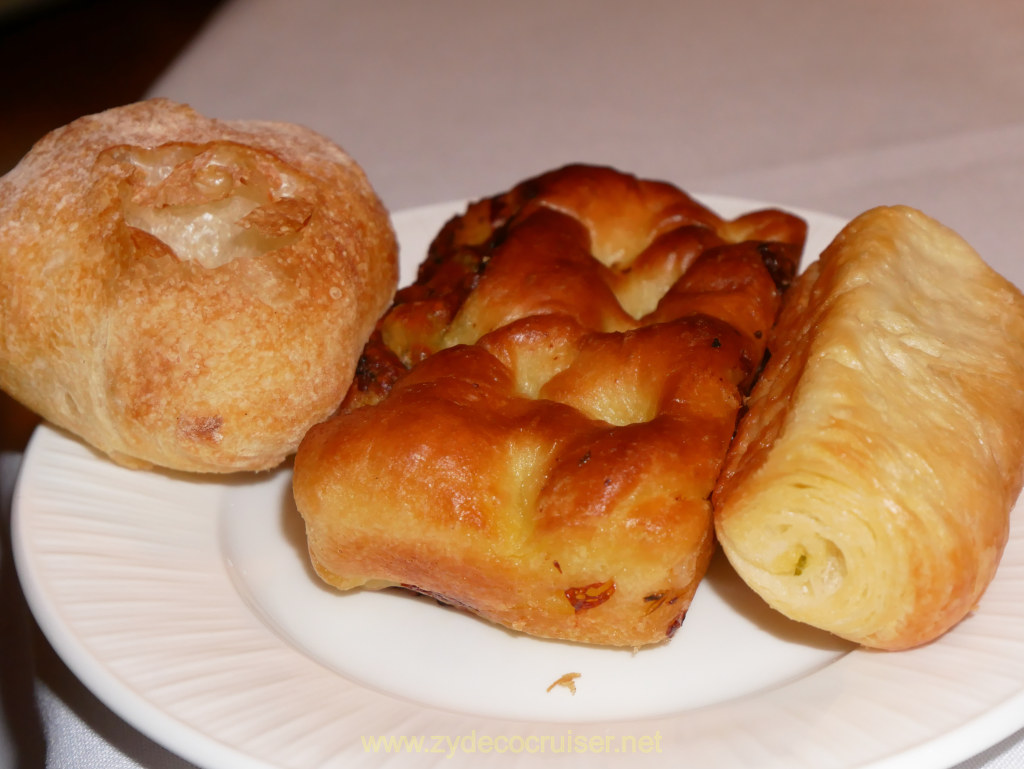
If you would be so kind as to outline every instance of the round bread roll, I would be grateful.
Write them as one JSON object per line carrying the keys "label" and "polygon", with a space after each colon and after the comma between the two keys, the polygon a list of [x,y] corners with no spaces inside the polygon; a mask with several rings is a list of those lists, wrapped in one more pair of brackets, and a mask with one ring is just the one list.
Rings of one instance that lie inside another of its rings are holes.
{"label": "round bread roll", "polygon": [[308,428],[334,412],[349,386],[360,351],[398,284],[397,242],[387,212],[358,165],[335,144],[306,128],[283,123],[209,120],[184,105],[157,98],[81,118],[43,137],[0,184],[0,387],[53,424],[70,431],[122,465],[199,472],[253,471],[274,468],[293,452]]}

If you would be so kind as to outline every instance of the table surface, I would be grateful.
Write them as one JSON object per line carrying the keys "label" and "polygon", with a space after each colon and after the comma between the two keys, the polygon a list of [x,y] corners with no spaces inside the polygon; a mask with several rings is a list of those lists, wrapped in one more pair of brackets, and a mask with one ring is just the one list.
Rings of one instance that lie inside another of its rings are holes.
{"label": "table surface", "polygon": [[[236,0],[225,5],[152,89],[152,93],[185,102],[211,117],[271,119],[302,123],[338,141],[362,166],[391,211],[497,192],[534,173],[575,161],[599,163],[670,181],[690,191],[737,196],[850,217],[877,204],[912,204],[960,232],[994,267],[1021,285],[1024,267],[1017,251],[1024,240],[1021,187],[1024,169],[1024,5],[1017,0],[864,0],[860,2],[674,0],[522,0],[516,3],[301,0]],[[182,768],[191,765],[135,731],[93,697],[38,637],[11,638],[8,620],[5,640],[35,662],[23,667],[22,684],[34,689],[44,732],[35,735],[10,708],[12,686],[5,678],[8,738],[0,740],[0,765],[14,745],[47,743],[47,766]],[[1018,732],[958,769],[1024,767],[1024,734]],[[19,457],[8,454],[3,462],[6,500]],[[17,598],[4,591],[6,616],[19,609]]]}

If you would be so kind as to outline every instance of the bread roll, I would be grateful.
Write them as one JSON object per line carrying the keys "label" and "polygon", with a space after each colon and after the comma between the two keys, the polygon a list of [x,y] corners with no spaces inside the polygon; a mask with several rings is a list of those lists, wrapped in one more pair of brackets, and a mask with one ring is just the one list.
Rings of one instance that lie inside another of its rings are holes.
{"label": "bread roll", "polygon": [[659,643],[675,632],[708,565],[714,542],[709,497],[734,430],[737,412],[756,371],[785,286],[795,273],[806,228],[801,220],[780,211],[758,211],[728,222],[674,187],[600,167],[569,166],[523,182],[507,193],[475,202],[439,232],[414,284],[401,290],[365,350],[352,391],[338,415],[310,430],[296,454],[292,490],[305,523],[312,564],[325,581],[339,588],[402,586],[470,611],[513,630],[543,637],[628,647]]}
{"label": "bread roll", "polygon": [[786,615],[866,646],[894,650],[927,643],[955,625],[974,608],[994,575],[1008,536],[1009,514],[1021,489],[1024,454],[1024,299],[1018,289],[994,272],[958,235],[914,209],[893,207],[870,210],[852,221],[790,290],[770,347],[772,357],[751,396],[714,497],[717,533],[724,551],[740,576],[770,604]]}
{"label": "bread roll", "polygon": [[212,472],[271,469],[292,453],[309,427],[334,412],[348,388],[359,353],[397,283],[397,246],[388,216],[361,169],[335,144],[303,127],[281,123],[208,120],[184,105],[156,98],[82,118],[45,136],[0,183],[0,387],[30,408],[125,466]]}

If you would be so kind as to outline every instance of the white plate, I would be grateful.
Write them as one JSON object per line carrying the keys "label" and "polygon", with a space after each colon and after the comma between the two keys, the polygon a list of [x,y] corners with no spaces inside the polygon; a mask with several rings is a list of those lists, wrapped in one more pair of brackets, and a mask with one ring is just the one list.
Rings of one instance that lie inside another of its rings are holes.
{"label": "white plate", "polygon": [[[669,644],[635,653],[538,640],[506,632],[470,616],[400,592],[338,594],[320,585],[307,564],[301,523],[291,501],[289,471],[211,479],[120,469],[62,433],[45,426],[37,431],[26,455],[15,500],[14,535],[17,564],[32,611],[54,647],[74,672],[107,704],[137,728],[196,764],[208,767],[314,768],[397,765],[462,767],[547,759],[567,768],[592,765],[734,769],[785,767],[944,767],[977,753],[1024,725],[1024,542],[1016,526],[998,574],[976,614],[929,647],[897,654],[853,651],[829,637],[783,620],[751,595],[721,559],[715,562],[679,632]],[[403,271],[408,277],[434,233],[459,203],[407,211],[394,217],[403,246]],[[843,224],[837,218],[799,210],[812,227],[807,253],[815,256]],[[761,204],[722,198],[704,200],[729,217]],[[551,684],[567,673],[578,673],[575,690]]]}

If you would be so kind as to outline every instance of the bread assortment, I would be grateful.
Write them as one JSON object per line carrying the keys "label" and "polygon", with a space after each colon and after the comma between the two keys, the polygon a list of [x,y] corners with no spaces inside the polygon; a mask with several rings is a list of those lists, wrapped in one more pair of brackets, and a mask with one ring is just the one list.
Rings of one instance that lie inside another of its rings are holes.
{"label": "bread assortment", "polygon": [[52,423],[73,433],[122,465],[204,472],[272,469],[292,453],[309,427],[334,412],[348,388],[359,352],[397,285],[397,247],[389,216],[359,166],[332,142],[300,126],[279,123],[210,120],[183,105],[158,98],[82,118],[42,138],[0,184],[0,387]]}
{"label": "bread assortment", "polygon": [[295,453],[292,489],[316,574],[340,590],[397,586],[434,597],[510,629],[542,637],[633,648],[663,642],[680,626],[717,545],[746,584],[779,612],[864,646],[895,651],[929,643],[969,615],[996,574],[1024,477],[1024,296],[949,229],[910,207],[879,207],[857,217],[797,276],[807,225],[794,214],[767,208],[727,220],[673,185],[598,166],[574,164],[526,179],[505,192],[472,202],[437,233],[412,282],[397,292],[397,244],[387,211],[358,164],[330,140],[295,124],[207,119],[185,105],[154,99],[85,117],[46,135],[0,183],[0,389],[122,466],[203,473],[268,470]]}
{"label": "bread assortment", "polygon": [[531,635],[634,648],[663,641],[680,625],[713,551],[710,495],[732,436],[742,400],[757,371],[785,287],[795,274],[806,230],[803,220],[780,211],[758,211],[727,222],[670,184],[644,181],[608,168],[573,165],[524,181],[509,192],[473,203],[438,234],[414,284],[401,290],[368,344],[350,395],[338,415],[310,430],[295,456],[293,489],[316,571],[336,588],[404,586]]}
{"label": "bread assortment", "polygon": [[736,572],[773,607],[793,618],[869,647],[898,650],[931,641],[965,617],[975,606],[994,575],[1008,535],[1009,515],[1021,489],[1024,466],[1024,298],[1016,287],[993,271],[958,235],[918,211],[902,206],[870,210],[853,220],[791,288],[771,343],[772,356],[751,396],[714,496],[718,538]]}

